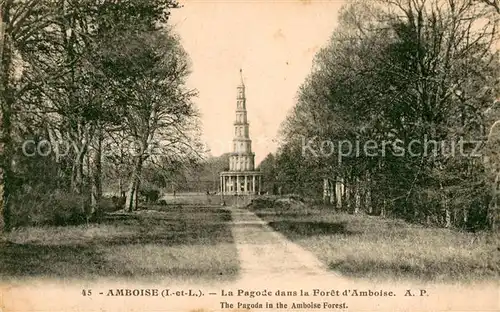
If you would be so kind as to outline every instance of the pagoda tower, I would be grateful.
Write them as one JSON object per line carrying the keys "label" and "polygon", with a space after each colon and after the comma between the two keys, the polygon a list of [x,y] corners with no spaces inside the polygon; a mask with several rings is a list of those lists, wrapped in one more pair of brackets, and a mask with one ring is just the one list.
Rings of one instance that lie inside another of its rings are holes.
{"label": "pagoda tower", "polygon": [[255,154],[252,150],[249,129],[249,125],[247,117],[245,87],[243,79],[242,71],[240,68],[240,75],[241,81],[237,88],[236,109],[236,117],[234,123],[234,129],[233,150],[229,159],[229,171],[221,172],[220,177],[221,192],[225,195],[249,195],[258,194],[261,189],[261,175],[260,171],[255,170]]}

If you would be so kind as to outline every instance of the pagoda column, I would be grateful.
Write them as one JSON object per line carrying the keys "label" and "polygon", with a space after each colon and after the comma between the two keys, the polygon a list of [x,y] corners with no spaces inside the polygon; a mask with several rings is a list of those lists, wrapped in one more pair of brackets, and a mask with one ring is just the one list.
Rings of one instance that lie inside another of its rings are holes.
{"label": "pagoda column", "polygon": [[254,195],[256,190],[255,186],[256,178],[255,180],[255,175],[253,175],[252,178],[252,191]]}

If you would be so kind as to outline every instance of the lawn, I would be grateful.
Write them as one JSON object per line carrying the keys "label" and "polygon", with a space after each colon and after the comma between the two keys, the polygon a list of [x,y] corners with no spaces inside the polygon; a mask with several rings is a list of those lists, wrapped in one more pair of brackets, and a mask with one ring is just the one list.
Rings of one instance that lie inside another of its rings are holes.
{"label": "lawn", "polygon": [[256,209],[257,214],[273,228],[295,242],[312,252],[332,270],[354,278],[366,278],[378,280],[413,280],[441,282],[466,282],[486,280],[498,280],[500,276],[500,235],[466,233],[444,229],[432,228],[409,224],[401,220],[387,219],[372,216],[337,213],[331,210],[308,208],[307,213],[296,211],[287,213],[281,209]]}
{"label": "lawn", "polygon": [[174,196],[172,193],[166,194],[160,198],[168,205],[219,205],[219,207],[221,203],[221,199],[220,195],[216,195],[212,194],[208,195],[206,193],[187,192],[183,193],[178,193]]}
{"label": "lawn", "polygon": [[130,214],[116,213],[107,215],[101,223],[84,226],[49,227],[38,227],[22,228],[14,231],[7,236],[7,240],[0,248],[0,279],[27,277],[48,277],[86,279],[102,277],[149,280],[163,280],[168,279],[190,281],[194,280],[215,281],[233,280],[237,275],[239,266],[237,251],[234,244],[228,222],[231,218],[230,212],[222,209],[200,207],[194,208],[164,207],[162,211],[145,210]]}

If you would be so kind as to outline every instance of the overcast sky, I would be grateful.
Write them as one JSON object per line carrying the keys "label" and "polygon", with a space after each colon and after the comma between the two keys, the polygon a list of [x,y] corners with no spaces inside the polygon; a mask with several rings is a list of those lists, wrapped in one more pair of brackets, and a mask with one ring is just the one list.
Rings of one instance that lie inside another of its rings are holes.
{"label": "overcast sky", "polygon": [[275,140],[280,124],[294,104],[298,88],[310,71],[313,57],[320,48],[324,46],[332,33],[337,21],[337,13],[344,1],[340,0],[278,1],[226,1],[204,0],[202,1],[181,1],[184,7],[172,12],[171,22],[182,39],[182,43],[191,58],[193,71],[189,80],[189,86],[198,89],[199,95],[195,101],[202,115],[203,139],[211,150],[211,154],[215,156],[231,151],[236,103],[236,88],[239,82],[239,69],[242,68],[246,86],[247,106],[251,137],[257,165],[270,152],[274,152],[278,146]]}

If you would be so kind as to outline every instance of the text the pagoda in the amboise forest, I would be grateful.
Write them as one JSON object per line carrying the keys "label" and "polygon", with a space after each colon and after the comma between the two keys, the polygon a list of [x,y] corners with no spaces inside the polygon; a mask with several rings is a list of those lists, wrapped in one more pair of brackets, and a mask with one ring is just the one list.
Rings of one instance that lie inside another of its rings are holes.
{"label": "text the pagoda in the amboise forest", "polygon": [[233,150],[229,159],[229,171],[221,172],[220,177],[221,192],[226,195],[246,195],[259,194],[261,187],[261,172],[255,169],[255,154],[252,150],[252,142],[249,133],[249,124],[247,118],[245,87],[242,74],[242,70],[240,68],[241,84],[237,87],[236,116],[234,124],[234,129]]}

